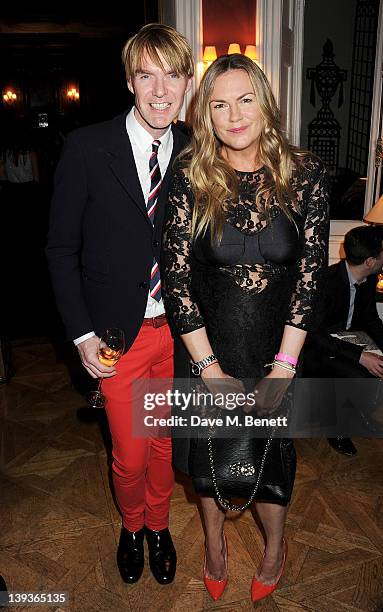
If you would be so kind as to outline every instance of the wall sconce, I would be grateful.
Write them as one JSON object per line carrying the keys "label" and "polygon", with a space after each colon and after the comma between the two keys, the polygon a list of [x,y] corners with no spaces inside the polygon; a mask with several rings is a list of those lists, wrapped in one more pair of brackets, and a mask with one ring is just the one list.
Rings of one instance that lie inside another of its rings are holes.
{"label": "wall sconce", "polygon": [[208,67],[212,64],[213,60],[214,62],[217,58],[216,47],[214,46],[205,46],[204,52],[203,55],[203,61],[207,68]]}
{"label": "wall sconce", "polygon": [[251,60],[256,61],[257,59],[256,46],[254,45],[246,45],[244,55],[251,59]]}
{"label": "wall sconce", "polygon": [[[203,62],[206,68],[211,65],[211,63],[217,59],[216,46],[212,45],[213,46],[205,46],[203,56]],[[244,54],[246,56],[251,60],[256,61],[257,59],[256,45],[250,44],[246,46]],[[235,54],[241,54],[241,48],[239,43],[230,43],[227,52],[228,55]]]}
{"label": "wall sconce", "polygon": [[227,54],[229,55],[232,54],[241,54],[241,52],[240,45],[237,43],[231,43],[228,48]]}
{"label": "wall sconce", "polygon": [[3,94],[3,100],[5,103],[10,105],[15,103],[17,100],[17,95],[13,90],[9,89]]}
{"label": "wall sconce", "polygon": [[75,88],[77,87],[71,87],[70,89],[69,87],[66,93],[67,99],[70,101],[78,101],[80,96],[79,91]]}

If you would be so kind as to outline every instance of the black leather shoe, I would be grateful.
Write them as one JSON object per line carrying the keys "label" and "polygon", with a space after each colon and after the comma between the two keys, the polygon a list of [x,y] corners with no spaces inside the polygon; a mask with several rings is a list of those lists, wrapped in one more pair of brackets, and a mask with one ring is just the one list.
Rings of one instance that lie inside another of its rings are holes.
{"label": "black leather shoe", "polygon": [[167,528],[159,531],[154,531],[145,527],[146,538],[147,540],[149,552],[149,563],[151,571],[157,582],[163,585],[170,584],[173,580],[175,575],[177,559],[175,550],[169,530]]}
{"label": "black leather shoe", "polygon": [[125,583],[134,583],[138,581],[142,574],[144,566],[144,549],[143,545],[144,535],[144,528],[136,532],[132,532],[122,527],[117,553],[117,564],[122,578]]}
{"label": "black leather shoe", "polygon": [[336,438],[328,438],[329,445],[337,452],[349,456],[353,456],[357,454],[357,450],[353,443],[351,439],[342,437],[341,435]]}
{"label": "black leather shoe", "polygon": [[9,598],[6,584],[4,579],[0,574],[0,608],[7,607],[8,607],[9,602]]}

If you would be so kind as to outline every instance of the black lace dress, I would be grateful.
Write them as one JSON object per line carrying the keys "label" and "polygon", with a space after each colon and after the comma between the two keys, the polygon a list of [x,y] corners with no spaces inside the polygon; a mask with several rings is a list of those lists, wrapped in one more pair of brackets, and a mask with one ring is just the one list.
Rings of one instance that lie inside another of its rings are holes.
{"label": "black lace dress", "polygon": [[[232,376],[243,379],[262,378],[268,371],[263,367],[272,361],[280,345],[285,325],[309,330],[322,270],[327,264],[328,238],[328,186],[327,175],[321,160],[308,154],[294,170],[291,183],[299,205],[299,213],[287,202],[293,218],[292,222],[273,200],[266,215],[262,201],[256,206],[255,195],[265,179],[266,168],[262,168],[254,172],[237,172],[239,187],[239,198],[226,203],[226,220],[221,244],[211,244],[209,233],[192,243],[190,232],[194,197],[185,170],[178,170],[174,175],[170,189],[167,216],[165,224],[162,270],[163,292],[168,319],[175,335],[185,334],[205,326],[210,343],[223,371]],[[188,445],[183,440],[174,440],[174,466],[187,472]]]}

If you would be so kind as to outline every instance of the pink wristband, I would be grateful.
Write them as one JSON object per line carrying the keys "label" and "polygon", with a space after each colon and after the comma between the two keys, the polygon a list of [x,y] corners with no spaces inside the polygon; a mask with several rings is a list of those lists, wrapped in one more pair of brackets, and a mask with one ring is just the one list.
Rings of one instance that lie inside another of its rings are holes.
{"label": "pink wristband", "polygon": [[279,353],[277,354],[276,354],[274,359],[277,360],[288,363],[295,367],[297,364],[298,360],[295,358],[287,354],[283,353]]}

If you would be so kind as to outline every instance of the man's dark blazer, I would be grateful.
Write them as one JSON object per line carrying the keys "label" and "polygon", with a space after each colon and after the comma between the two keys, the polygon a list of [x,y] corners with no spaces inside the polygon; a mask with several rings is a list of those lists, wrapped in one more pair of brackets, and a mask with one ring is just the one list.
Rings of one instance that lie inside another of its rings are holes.
{"label": "man's dark blazer", "polygon": [[50,226],[46,250],[57,304],[65,326],[68,339],[74,339],[93,330],[98,336],[107,328],[116,327],[124,330],[127,351],[133,342],[142,323],[146,307],[153,256],[160,263],[162,231],[169,183],[174,159],[186,144],[186,136],[173,125],[173,152],[162,185],[156,209],[154,227],[148,217],[129,138],[126,131],[126,112],[109,121],[77,130],[68,135],[55,177],[55,190],[52,202]]}
{"label": "man's dark blazer", "polygon": [[[328,268],[323,286],[324,292],[318,308],[315,330],[308,335],[305,347],[305,370],[313,371],[318,367],[322,358],[336,357],[339,364],[342,360],[347,368],[347,363],[357,365],[363,348],[333,337],[329,334],[347,330],[346,329],[349,308],[350,294],[349,280],[344,259],[343,260]],[[382,351],[383,349],[383,323],[378,314],[376,306],[376,283],[378,278],[374,275],[370,275],[360,286],[355,300],[354,309],[350,330],[366,332],[375,342]]]}

